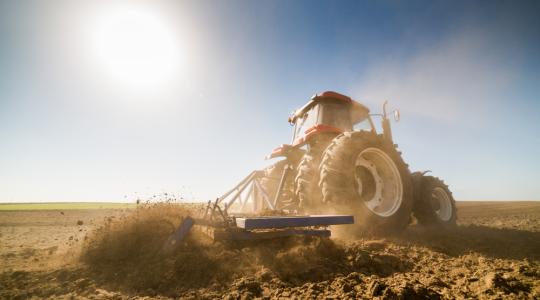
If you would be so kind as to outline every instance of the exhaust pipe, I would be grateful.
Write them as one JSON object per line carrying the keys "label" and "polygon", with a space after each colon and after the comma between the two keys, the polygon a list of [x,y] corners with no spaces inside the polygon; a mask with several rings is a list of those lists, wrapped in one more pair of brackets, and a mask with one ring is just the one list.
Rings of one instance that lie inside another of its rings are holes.
{"label": "exhaust pipe", "polygon": [[392,133],[391,128],[390,121],[387,117],[387,114],[386,107],[388,103],[388,101],[385,101],[383,105],[382,123],[383,133],[383,137],[389,141],[393,143]]}

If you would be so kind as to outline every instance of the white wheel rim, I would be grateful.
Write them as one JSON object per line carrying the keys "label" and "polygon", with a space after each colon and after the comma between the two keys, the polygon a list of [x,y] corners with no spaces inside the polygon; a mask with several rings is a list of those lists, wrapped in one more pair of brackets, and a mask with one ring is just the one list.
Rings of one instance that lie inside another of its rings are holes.
{"label": "white wheel rim", "polygon": [[435,187],[432,193],[432,198],[438,203],[438,207],[435,211],[440,220],[445,221],[449,221],[452,217],[452,205],[450,197],[446,191],[441,187]]}
{"label": "white wheel rim", "polygon": [[391,216],[397,212],[401,206],[403,194],[403,187],[401,177],[397,167],[393,160],[383,151],[377,148],[367,148],[358,155],[355,162],[355,180],[357,184],[357,192],[362,202],[370,211],[379,216],[383,217],[387,217]]}

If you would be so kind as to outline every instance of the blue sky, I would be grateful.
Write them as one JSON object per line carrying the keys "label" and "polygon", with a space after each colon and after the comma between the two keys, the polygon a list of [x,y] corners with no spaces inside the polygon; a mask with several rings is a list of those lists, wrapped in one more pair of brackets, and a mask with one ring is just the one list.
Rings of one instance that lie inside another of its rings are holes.
{"label": "blue sky", "polygon": [[[430,170],[447,181],[458,200],[540,200],[539,116],[540,112],[540,3],[533,1],[234,1],[0,1],[0,201],[127,201],[163,192],[174,193],[189,199],[213,199],[255,168],[271,163],[262,159],[276,146],[290,141],[292,128],[287,124],[288,113],[304,104],[314,93],[330,89],[344,93],[368,105],[373,112],[379,112],[384,99],[401,110],[402,120],[393,125],[395,138],[412,170]],[[109,44],[121,45],[125,31],[153,64],[143,70],[110,61],[117,56]],[[109,28],[128,11],[135,13],[135,25]]]}

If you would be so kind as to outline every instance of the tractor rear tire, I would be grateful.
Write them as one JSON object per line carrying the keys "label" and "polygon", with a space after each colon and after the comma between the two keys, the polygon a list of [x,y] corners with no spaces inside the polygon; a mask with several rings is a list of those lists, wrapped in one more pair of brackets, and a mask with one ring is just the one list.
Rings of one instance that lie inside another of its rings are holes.
{"label": "tractor rear tire", "polygon": [[307,212],[314,210],[316,206],[322,202],[322,195],[318,185],[319,177],[319,167],[321,160],[321,153],[306,153],[300,162],[298,168],[298,172],[295,181],[295,193],[300,209]]}
{"label": "tractor rear tire", "polygon": [[440,179],[436,177],[423,175],[416,180],[415,192],[416,196],[415,204],[413,208],[413,214],[420,225],[427,226],[431,226],[447,228],[451,228],[456,226],[457,212],[454,198],[447,185]]}
{"label": "tractor rear tire", "polygon": [[319,167],[322,159],[322,154],[330,143],[336,136],[335,134],[321,134],[311,141],[309,145],[308,150],[304,155],[297,168],[297,174],[295,178],[294,185],[295,194],[300,210],[310,213],[317,213],[323,204],[322,199],[322,192],[318,184],[320,177],[320,171]]}
{"label": "tractor rear tire", "polygon": [[[273,202],[275,198],[279,184],[286,166],[290,163],[285,159],[279,161],[264,169],[264,176],[260,180],[261,185],[268,195],[269,201]],[[281,194],[280,201],[276,206],[277,210],[285,209],[294,210],[298,208],[298,204],[294,196],[293,183],[293,178],[295,177],[294,170],[290,170],[288,175],[284,183]],[[262,207],[266,206],[266,204],[262,202]]]}
{"label": "tractor rear tire", "polygon": [[320,167],[320,180],[319,184],[322,190],[323,200],[328,206],[332,205],[338,212],[355,214],[356,234],[391,234],[401,232],[409,223],[413,202],[413,189],[410,172],[394,145],[382,136],[371,132],[361,131],[359,132],[347,132],[335,138],[325,151]]}

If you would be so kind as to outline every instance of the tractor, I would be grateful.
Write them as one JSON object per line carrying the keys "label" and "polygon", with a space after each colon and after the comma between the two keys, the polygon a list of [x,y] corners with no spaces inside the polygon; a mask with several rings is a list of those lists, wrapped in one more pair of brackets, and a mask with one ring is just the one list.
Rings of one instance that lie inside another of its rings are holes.
{"label": "tractor", "polygon": [[[328,91],[312,97],[308,103],[294,112],[289,118],[289,123],[294,126],[292,142],[274,149],[268,158],[285,158],[264,169],[264,175],[260,180],[263,188],[276,205],[275,209],[283,209],[308,213],[323,213],[334,212],[354,214],[359,220],[363,230],[373,232],[394,232],[404,229],[409,223],[413,215],[421,225],[450,227],[456,224],[456,207],[452,194],[443,181],[424,172],[411,173],[393,141],[390,123],[386,109],[387,102],[383,103],[383,114],[370,114],[367,107],[349,97],[335,92]],[[372,116],[382,117],[382,134],[377,133]],[[399,110],[393,112],[394,120],[399,121]],[[259,209],[266,208],[262,202]]]}
{"label": "tractor", "polygon": [[[282,158],[263,170],[253,172],[236,187],[216,200],[225,204],[225,209],[247,212],[284,211],[293,214],[313,214],[344,213],[354,215],[359,232],[388,233],[402,231],[414,217],[421,225],[451,227],[456,224],[456,207],[452,194],[443,181],[424,172],[411,173],[393,141],[390,123],[386,109],[387,101],[383,106],[383,114],[371,114],[367,107],[345,95],[328,91],[312,96],[310,101],[291,115],[288,122],[294,127],[291,144],[285,144],[273,150],[268,159]],[[382,117],[382,133],[377,132],[372,117]],[[395,121],[399,121],[399,110],[393,112]],[[241,196],[248,189],[247,195]],[[251,189],[246,187],[251,183]]]}
{"label": "tractor", "polygon": [[[233,188],[213,201],[209,201],[202,216],[184,218],[173,234],[167,239],[162,248],[162,253],[170,253],[179,247],[194,225],[202,226],[204,232],[216,241],[275,239],[299,235],[306,236],[328,237],[332,234],[327,228],[331,226],[355,224],[355,234],[380,234],[397,233],[405,229],[414,217],[421,225],[448,228],[456,225],[456,206],[452,194],[443,181],[424,172],[411,173],[394,143],[385,101],[382,114],[371,114],[366,106],[344,95],[329,90],[312,97],[310,101],[289,116],[289,123],[294,126],[292,142],[274,149],[267,159],[282,159],[262,170],[253,171]],[[372,116],[382,117],[382,134],[377,133]],[[399,110],[393,112],[395,121],[399,121]]]}

